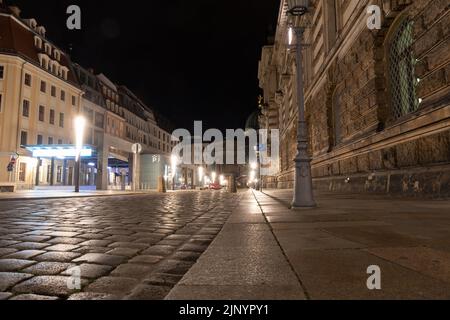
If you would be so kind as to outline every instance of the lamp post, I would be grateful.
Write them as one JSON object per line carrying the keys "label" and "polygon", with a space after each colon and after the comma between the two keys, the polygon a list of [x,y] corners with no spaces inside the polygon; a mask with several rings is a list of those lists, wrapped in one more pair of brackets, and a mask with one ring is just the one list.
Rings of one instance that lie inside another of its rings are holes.
{"label": "lamp post", "polygon": [[83,148],[83,141],[84,133],[86,122],[85,118],[81,116],[77,116],[74,121],[75,134],[76,138],[76,157],[75,162],[76,160],[75,169],[75,192],[78,193],[80,192],[80,182],[81,160],[81,152]]}
{"label": "lamp post", "polygon": [[[294,26],[290,32],[294,33],[296,38],[297,91],[298,109],[298,127],[297,148],[298,152],[295,161],[295,187],[292,205],[292,209],[312,208],[316,206],[313,195],[311,167],[311,160],[308,153],[308,140],[307,125],[305,117],[304,92],[302,60],[302,44],[305,27],[304,23],[300,23],[300,26]],[[302,17],[308,13],[309,4],[309,0],[287,0],[289,9],[288,12],[292,17]],[[291,37],[294,35],[291,33]]]}
{"label": "lamp post", "polygon": [[132,144],[133,161],[132,183],[132,191],[136,191],[140,189],[139,184],[140,171],[139,173],[138,170],[138,158],[140,154],[142,151],[142,145],[138,143]]}
{"label": "lamp post", "polygon": [[258,169],[258,172],[256,184],[255,186],[256,190],[260,191],[261,192],[263,191],[262,186],[262,172],[261,168],[262,166],[261,149],[260,151],[261,145],[258,145],[254,147],[254,148],[256,155],[257,160],[256,164],[252,164],[253,167],[254,165],[254,170]]}

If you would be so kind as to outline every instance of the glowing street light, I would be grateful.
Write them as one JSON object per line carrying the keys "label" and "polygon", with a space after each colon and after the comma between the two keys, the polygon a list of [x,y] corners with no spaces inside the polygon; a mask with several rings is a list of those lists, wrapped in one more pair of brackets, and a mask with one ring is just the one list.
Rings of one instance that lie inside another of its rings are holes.
{"label": "glowing street light", "polygon": [[76,163],[75,168],[75,192],[78,193],[80,192],[80,182],[81,160],[81,153],[83,148],[83,144],[84,134],[86,124],[86,120],[85,118],[81,116],[77,116],[74,120],[75,137],[76,143],[76,155],[75,159]]}
{"label": "glowing street light", "polygon": [[292,45],[294,37],[294,31],[292,27],[291,26],[288,30],[288,44],[291,45]]}
{"label": "glowing street light", "polygon": [[215,183],[216,181],[217,176],[216,172],[213,172],[211,173],[212,183]]}
{"label": "glowing street light", "polygon": [[198,170],[198,177],[200,184],[203,180],[204,174],[204,169],[203,167],[199,167]]}
{"label": "glowing street light", "polygon": [[255,182],[256,175],[256,171],[252,170],[250,173],[250,176],[249,183],[251,183]]}
{"label": "glowing street light", "polygon": [[252,170],[256,170],[257,168],[257,163],[253,162],[253,164],[252,162],[250,166]]}

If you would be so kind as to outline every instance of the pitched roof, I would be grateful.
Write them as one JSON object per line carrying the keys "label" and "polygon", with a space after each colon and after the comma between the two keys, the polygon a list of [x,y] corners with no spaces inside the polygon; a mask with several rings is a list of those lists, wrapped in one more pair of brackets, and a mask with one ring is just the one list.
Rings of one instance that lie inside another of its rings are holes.
{"label": "pitched roof", "polygon": [[[36,47],[34,37],[37,36],[41,38],[45,42],[52,43],[40,35],[39,35],[25,24],[22,20],[12,15],[4,6],[0,4],[1,8],[0,13],[0,52],[7,54],[18,55],[29,62],[34,64],[40,68],[40,63],[38,55],[40,53],[44,53],[44,51]],[[61,58],[58,62],[61,66],[65,67],[69,70],[67,81],[76,86],[79,87],[74,73],[72,67],[70,57],[62,50],[53,44],[52,46],[61,52]]]}

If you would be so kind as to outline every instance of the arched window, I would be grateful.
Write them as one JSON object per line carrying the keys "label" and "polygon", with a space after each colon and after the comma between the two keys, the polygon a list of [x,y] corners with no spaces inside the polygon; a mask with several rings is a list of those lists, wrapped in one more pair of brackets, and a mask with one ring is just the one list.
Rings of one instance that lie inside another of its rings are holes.
{"label": "arched window", "polygon": [[35,43],[35,45],[38,49],[42,49],[42,39],[37,36],[34,37]]}
{"label": "arched window", "polygon": [[50,57],[52,54],[52,48],[50,44],[46,43],[44,45],[45,51]]}
{"label": "arched window", "polygon": [[412,47],[413,43],[413,26],[411,20],[405,18],[396,29],[391,38],[388,55],[389,76],[390,86],[390,92],[392,108],[392,115],[395,120],[417,110],[420,105],[416,96],[416,88],[415,65],[416,61],[414,56]]}
{"label": "arched window", "polygon": [[54,58],[58,61],[60,61],[61,57],[61,53],[59,51],[55,49],[54,52]]}
{"label": "arched window", "polygon": [[39,34],[44,37],[45,37],[46,31],[45,27],[41,26],[37,27],[36,26],[36,30],[38,33]]}

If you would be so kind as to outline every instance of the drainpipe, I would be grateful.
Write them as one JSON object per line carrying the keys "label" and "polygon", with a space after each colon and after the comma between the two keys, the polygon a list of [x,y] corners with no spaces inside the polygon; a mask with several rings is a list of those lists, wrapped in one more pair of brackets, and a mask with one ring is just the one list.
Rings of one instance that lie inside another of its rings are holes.
{"label": "drainpipe", "polygon": [[[19,154],[19,149],[20,137],[21,133],[20,126],[21,111],[23,96],[24,76],[24,70],[26,64],[27,64],[27,60],[22,63],[21,70],[21,74],[19,90],[18,114],[17,123],[16,145],[15,147],[16,153],[18,156]],[[18,163],[16,162],[14,169],[12,182],[16,183],[17,177],[17,175]]]}

